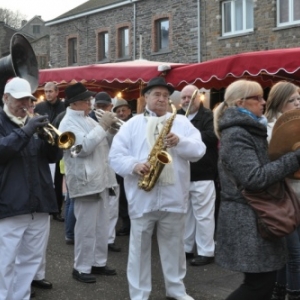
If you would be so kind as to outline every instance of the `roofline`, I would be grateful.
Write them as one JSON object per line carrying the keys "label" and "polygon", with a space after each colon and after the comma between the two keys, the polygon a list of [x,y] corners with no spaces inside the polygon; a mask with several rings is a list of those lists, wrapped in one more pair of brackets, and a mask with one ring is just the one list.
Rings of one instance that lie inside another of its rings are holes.
{"label": "roofline", "polygon": [[57,20],[46,22],[45,21],[45,26],[49,26],[65,22],[76,19],[82,17],[94,14],[100,12],[123,6],[136,2],[141,1],[139,0],[126,0],[126,1],[119,3],[118,3],[104,7],[92,10],[92,11],[76,14],[72,16],[67,17]]}

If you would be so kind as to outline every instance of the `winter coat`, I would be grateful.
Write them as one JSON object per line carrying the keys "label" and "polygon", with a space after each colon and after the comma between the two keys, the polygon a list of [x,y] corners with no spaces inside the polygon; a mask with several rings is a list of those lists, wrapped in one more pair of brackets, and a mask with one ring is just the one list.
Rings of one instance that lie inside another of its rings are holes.
{"label": "winter coat", "polygon": [[37,212],[44,213],[54,213],[58,212],[51,174],[49,167],[49,163],[54,163],[60,160],[62,156],[62,151],[55,146],[53,146],[42,140],[35,134],[31,137],[27,136],[23,130],[10,120],[2,109],[0,109],[0,219],[13,216]]}
{"label": "winter coat", "polygon": [[[201,159],[196,162],[191,162],[191,181],[212,180],[216,180],[217,176],[218,148],[218,140],[214,132],[213,121],[213,115],[212,111],[204,107],[202,102],[197,113],[190,122],[200,131],[202,140],[206,146],[206,153]],[[185,110],[181,109],[176,113],[181,114],[185,114]]]}
{"label": "winter coat", "polygon": [[289,153],[284,155],[276,161],[270,162],[268,155],[267,131],[266,127],[247,115],[234,108],[228,108],[218,122],[221,133],[219,156],[219,174],[221,186],[221,203],[219,213],[217,231],[216,262],[223,267],[236,271],[253,273],[254,272],[267,272],[277,270],[284,266],[286,259],[286,251],[284,238],[273,241],[264,240],[257,231],[257,220],[255,212],[247,203],[237,186],[246,188],[250,190],[261,190],[283,179],[300,168],[295,153]]}
{"label": "winter coat", "polygon": [[64,102],[63,102],[58,98],[56,102],[53,104],[50,103],[46,100],[37,104],[34,110],[34,112],[39,114],[41,115],[45,115],[46,113],[51,124],[53,122],[57,115],[66,110],[66,107]]}
{"label": "winter coat", "polygon": [[70,149],[64,151],[64,156],[66,180],[70,197],[73,198],[96,194],[101,192],[106,188],[117,186],[116,177],[112,169],[109,167],[108,162],[109,142],[108,135],[98,123],[88,116],[85,116],[83,111],[77,111],[67,108],[66,114],[60,123],[59,130],[60,132],[70,131],[74,133],[76,138],[76,144],[82,145],[82,149],[76,158],[72,158],[71,155]]}

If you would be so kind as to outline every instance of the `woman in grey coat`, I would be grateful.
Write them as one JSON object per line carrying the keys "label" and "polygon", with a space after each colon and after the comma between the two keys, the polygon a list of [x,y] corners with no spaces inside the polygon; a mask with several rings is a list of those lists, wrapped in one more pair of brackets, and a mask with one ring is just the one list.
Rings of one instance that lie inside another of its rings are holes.
{"label": "woman in grey coat", "polygon": [[280,159],[272,162],[268,159],[267,126],[266,119],[263,115],[265,102],[261,86],[256,82],[244,80],[238,80],[227,87],[225,94],[225,100],[214,110],[214,121],[215,131],[220,140],[219,163],[219,172],[221,187],[221,204],[219,214],[217,233],[216,262],[223,267],[235,271],[243,272],[245,276],[243,284],[229,296],[226,300],[254,300],[267,300],[271,298],[272,290],[274,286],[277,270],[283,267],[286,261],[286,249],[284,239],[270,241],[262,238],[257,230],[256,215],[240,192],[241,188],[246,188],[254,191],[261,190],[283,179],[300,168],[300,150],[283,155]]}

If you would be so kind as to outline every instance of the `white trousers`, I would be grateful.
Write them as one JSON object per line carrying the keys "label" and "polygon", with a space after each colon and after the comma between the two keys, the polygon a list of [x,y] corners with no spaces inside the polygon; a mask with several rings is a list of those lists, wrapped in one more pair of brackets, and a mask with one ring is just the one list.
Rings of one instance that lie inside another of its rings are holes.
{"label": "white trousers", "polygon": [[44,233],[47,229],[49,217],[49,213],[34,213],[33,215],[29,214],[5,218],[0,220],[0,300],[26,300],[30,299],[31,283],[39,267],[47,240]]}
{"label": "white trousers", "polygon": [[213,257],[215,248],[214,237],[215,223],[214,214],[216,193],[214,183],[213,181],[199,181],[195,182],[190,182],[189,197],[184,239],[185,245],[185,252],[192,253],[196,242],[197,254],[202,256]]}
{"label": "white trousers", "polygon": [[38,270],[35,276],[34,275],[34,280],[40,280],[45,279],[46,260],[46,254],[48,243],[50,232],[50,215],[48,215],[48,220],[46,228],[44,232],[45,237],[44,237],[46,241],[44,245],[43,256],[40,262]]}
{"label": "white trousers", "polygon": [[108,243],[110,244],[114,243],[116,235],[116,230],[115,230],[118,219],[119,211],[119,198],[120,190],[119,186],[115,187],[114,186],[114,190],[116,195],[114,196],[109,196],[109,213],[108,232]]}
{"label": "white trousers", "polygon": [[130,243],[129,248],[129,256],[127,270],[127,276],[129,284],[130,300],[148,300],[152,288],[151,281],[151,249],[152,235],[156,223],[157,226],[157,239],[164,278],[167,296],[177,298],[187,295],[183,281],[186,274],[186,262],[184,250],[184,243],[183,239],[185,220],[185,214],[165,212],[158,211],[145,214],[141,218],[131,219]]}
{"label": "white trousers", "polygon": [[91,273],[91,266],[105,266],[107,261],[108,241],[108,213],[109,215],[108,206],[108,190],[106,189],[99,194],[91,195],[83,197],[78,197],[74,199],[74,213],[76,218],[75,231],[75,242],[74,251],[75,255],[74,264],[74,268],[79,271],[85,273]]}

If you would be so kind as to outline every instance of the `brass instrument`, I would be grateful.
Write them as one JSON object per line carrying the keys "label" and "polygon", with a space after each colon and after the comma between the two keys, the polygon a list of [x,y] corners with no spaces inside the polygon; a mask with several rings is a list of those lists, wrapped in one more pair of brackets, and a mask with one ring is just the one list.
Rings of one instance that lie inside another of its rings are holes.
{"label": "brass instrument", "polygon": [[[116,126],[114,127],[112,128],[118,130],[120,129],[120,128],[125,122],[116,117],[115,116],[116,124],[115,122]],[[102,117],[105,112],[104,110],[100,109],[94,109],[97,119]]]}
{"label": "brass instrument", "polygon": [[186,111],[185,116],[188,117],[191,105],[192,105],[195,100],[195,99],[198,94],[198,89],[196,89],[193,93],[191,97],[191,99],[188,106]]}
{"label": "brass instrument", "polygon": [[34,51],[31,45],[24,35],[19,33],[15,33],[12,37],[10,41],[10,53],[8,56],[0,58],[0,97],[1,99],[4,92],[4,88],[6,83],[8,79],[17,76],[24,79],[26,79],[29,83],[33,94],[36,91],[38,84],[39,71],[37,59],[35,55]]}
{"label": "brass instrument", "polygon": [[[57,146],[62,149],[68,149],[72,147],[75,143],[76,138],[73,132],[67,131],[62,133],[51,124],[50,123],[45,126],[38,129],[38,133],[43,135],[46,139],[49,144],[54,145],[57,143]],[[24,108],[24,109],[29,117],[36,116],[39,114],[30,114],[27,109]]]}
{"label": "brass instrument", "polygon": [[166,150],[165,139],[166,135],[170,132],[171,128],[177,112],[176,108],[173,104],[171,100],[169,100],[169,104],[171,105],[172,109],[172,116],[167,120],[156,141],[148,157],[147,161],[150,165],[150,169],[149,173],[140,178],[138,183],[138,187],[146,191],[151,191],[158,179],[165,165],[172,162],[172,158]]}
{"label": "brass instrument", "polygon": [[70,154],[72,158],[76,158],[81,151],[82,149],[82,145],[80,144],[76,144],[78,145],[73,145],[70,149]]}

